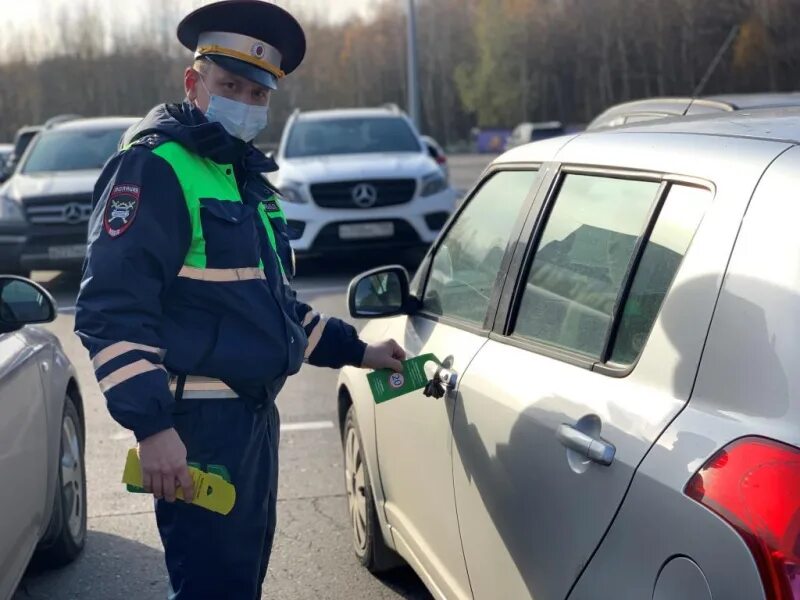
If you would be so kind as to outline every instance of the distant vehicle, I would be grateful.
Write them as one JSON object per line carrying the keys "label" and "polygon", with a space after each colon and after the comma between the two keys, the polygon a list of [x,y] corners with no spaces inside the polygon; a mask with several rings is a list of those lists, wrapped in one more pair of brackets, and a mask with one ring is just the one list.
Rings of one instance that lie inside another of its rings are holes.
{"label": "distant vehicle", "polygon": [[511,134],[511,130],[496,128],[485,128],[483,129],[475,127],[470,132],[470,137],[474,152],[480,154],[498,154],[502,153]]}
{"label": "distant vehicle", "polygon": [[94,185],[105,163],[117,149],[118,142],[125,130],[138,118],[111,118],[79,119],[57,124],[39,133],[9,180],[0,187],[0,273],[11,273],[29,276],[31,269],[79,269],[85,256],[88,220],[92,210],[92,194]]}
{"label": "distant vehicle", "polygon": [[754,600],[799,598],[800,528],[800,356],[798,317],[800,313],[800,202],[800,108],[671,120],[544,141],[513,149],[495,161],[434,244],[411,282],[403,267],[385,266],[353,279],[347,295],[352,316],[368,319],[360,334],[363,340],[401,339],[410,356],[437,358],[402,375],[386,374],[384,392],[425,375],[426,387],[377,405],[362,370],[343,368],[335,391],[344,450],[343,470],[355,553],[365,567],[375,572],[397,565],[399,556],[413,567],[436,599],[685,599]]}
{"label": "distant vehicle", "polygon": [[424,135],[420,137],[425,144],[429,154],[439,166],[448,181],[449,181],[449,168],[446,153],[439,143],[433,138],[430,136]]}
{"label": "distant vehicle", "polygon": [[0,144],[0,178],[2,175],[9,167],[9,161],[14,148],[13,144]]}
{"label": "distant vehicle", "polygon": [[695,99],[688,97],[662,97],[645,99],[622,103],[611,107],[599,115],[588,125],[587,130],[594,130],[644,122],[673,117],[705,115],[746,110],[770,108],[787,108],[800,106],[800,92],[785,93],[735,94],[709,96]]}
{"label": "distant vehicle", "polygon": [[557,121],[551,121],[547,122],[538,122],[534,123],[528,122],[517,125],[506,142],[505,149],[508,150],[529,143],[563,135],[565,133],[565,129],[562,123]]}
{"label": "distant vehicle", "polygon": [[6,163],[6,167],[2,174],[1,182],[9,178],[29,145],[36,135],[43,130],[43,126],[26,126],[19,129],[16,133],[14,138],[12,151]]}
{"label": "distant vehicle", "polygon": [[50,128],[56,125],[67,122],[73,120],[82,118],[81,115],[73,114],[63,114],[52,117],[46,121],[43,125],[44,129]]}
{"label": "distant vehicle", "polygon": [[394,106],[379,108],[350,109],[294,113],[286,124],[276,157],[280,170],[268,178],[281,192],[293,246],[298,256],[369,250],[416,251],[427,247],[447,220],[454,207],[456,195],[407,116]]}
{"label": "distant vehicle", "polygon": [[31,281],[0,275],[0,478],[3,488],[0,501],[0,598],[11,598],[33,554],[37,552],[42,563],[51,566],[62,566],[74,560],[84,547],[87,525],[84,410],[76,372],[54,334],[28,324],[51,322],[56,316],[55,303],[46,291]]}

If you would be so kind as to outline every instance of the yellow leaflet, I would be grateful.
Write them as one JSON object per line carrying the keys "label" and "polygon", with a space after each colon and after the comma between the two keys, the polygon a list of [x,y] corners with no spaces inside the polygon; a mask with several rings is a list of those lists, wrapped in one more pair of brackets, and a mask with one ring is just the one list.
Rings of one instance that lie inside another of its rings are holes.
{"label": "yellow leaflet", "polygon": [[[220,514],[227,515],[233,509],[236,498],[235,487],[216,474],[208,473],[194,467],[189,467],[189,471],[194,483],[194,495],[193,504]],[[130,491],[138,491],[143,489],[141,470],[137,449],[129,449],[123,475],[122,482],[128,485]],[[181,488],[177,488],[176,497],[183,500],[183,494]]]}

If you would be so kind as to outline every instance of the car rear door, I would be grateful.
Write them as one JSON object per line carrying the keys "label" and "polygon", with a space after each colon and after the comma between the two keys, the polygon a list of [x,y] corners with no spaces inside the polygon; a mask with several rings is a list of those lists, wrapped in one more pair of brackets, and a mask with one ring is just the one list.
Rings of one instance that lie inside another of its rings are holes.
{"label": "car rear door", "polygon": [[0,598],[8,595],[22,573],[41,532],[47,498],[47,450],[48,446],[47,423],[39,361],[42,348],[37,344],[30,344],[22,333],[0,334],[0,481],[3,491],[0,495]]}
{"label": "car rear door", "polygon": [[[649,173],[563,168],[549,191],[542,191],[525,231],[531,242],[516,253],[511,266],[519,279],[508,282],[494,330],[462,378],[454,413],[454,487],[465,558],[475,598],[565,598],[612,521],[636,469],[655,439],[688,399],[720,281],[704,274],[723,271],[736,230],[736,219],[708,218],[714,197],[713,186]],[[683,314],[693,314],[690,328],[680,319]],[[716,233],[724,225],[727,238]]]}
{"label": "car rear door", "polygon": [[[432,353],[454,372],[463,372],[488,338],[488,328],[495,315],[500,289],[538,181],[537,167],[531,166],[493,173],[465,204],[440,240],[423,272],[422,309],[416,315],[389,320],[386,335],[401,342],[411,357]],[[454,502],[452,475],[452,439],[451,426],[454,398],[451,394],[439,399],[424,396],[422,390],[376,406],[375,410],[378,458],[385,500],[384,509],[398,549],[426,575],[430,586],[443,598],[467,598],[471,595],[462,553]]]}

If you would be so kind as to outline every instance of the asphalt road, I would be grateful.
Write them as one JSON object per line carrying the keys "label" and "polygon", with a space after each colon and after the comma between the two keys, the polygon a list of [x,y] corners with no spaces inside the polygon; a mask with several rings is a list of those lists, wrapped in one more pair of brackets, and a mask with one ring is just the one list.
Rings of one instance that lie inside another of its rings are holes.
{"label": "asphalt road", "polygon": [[[298,600],[311,599],[430,599],[422,583],[410,569],[401,569],[379,580],[361,568],[351,548],[351,533],[342,478],[342,453],[336,423],[335,372],[306,366],[298,375],[290,379],[278,401],[281,414],[280,479],[277,535],[262,598]],[[127,449],[135,444],[133,436],[109,418],[86,353],[72,332],[74,321],[72,311],[78,284],[76,276],[38,271],[33,275],[54,293],[62,312],[52,326],[78,370],[85,399],[87,424],[88,538],[84,554],[71,566],[47,573],[30,568],[13,600],[76,599],[129,600],[163,600],[168,592],[162,552],[149,497],[126,493],[119,480]],[[360,261],[333,265],[320,261],[301,263],[295,284],[301,298],[325,314],[346,317],[345,290],[350,277],[376,264]],[[451,178],[455,187],[468,190],[492,157],[482,156],[459,156],[450,158]]]}

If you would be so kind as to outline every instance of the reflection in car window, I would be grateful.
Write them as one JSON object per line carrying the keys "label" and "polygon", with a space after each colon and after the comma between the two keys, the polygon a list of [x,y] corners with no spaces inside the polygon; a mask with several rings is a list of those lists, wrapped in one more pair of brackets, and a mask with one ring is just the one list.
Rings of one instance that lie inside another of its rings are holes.
{"label": "reflection in car window", "polygon": [[456,318],[475,324],[482,325],[488,310],[491,295],[511,233],[518,220],[524,216],[520,213],[527,197],[539,173],[533,170],[499,172],[487,181],[470,201],[447,234],[435,254],[424,299],[424,308],[429,313]]}
{"label": "reflection in car window", "polygon": [[45,297],[31,285],[19,280],[11,279],[9,280],[0,280],[0,319],[9,323],[30,321],[31,322],[40,321],[46,318],[49,313],[49,308],[45,306]]}
{"label": "reflection in car window", "polygon": [[109,158],[116,152],[119,141],[126,129],[116,129],[58,130],[48,131],[39,135],[22,169],[22,173],[29,173],[101,169]]}
{"label": "reflection in car window", "polygon": [[543,233],[528,276],[515,328],[515,335],[599,358],[604,348],[614,308],[621,291],[639,238],[643,233],[659,189],[660,183],[580,175],[567,175],[564,181]]}
{"label": "reflection in car window", "polygon": [[374,311],[376,315],[389,309],[399,309],[403,303],[403,296],[400,281],[397,274],[393,272],[376,274],[361,280],[355,290],[356,304],[362,312]]}
{"label": "reflection in car window", "polygon": [[671,188],[643,254],[633,281],[620,323],[610,361],[624,366],[635,362],[645,343],[671,283],[697,229],[712,199],[711,191],[677,185]]}

